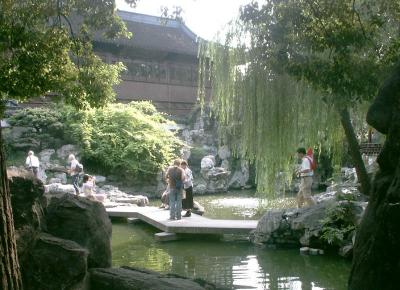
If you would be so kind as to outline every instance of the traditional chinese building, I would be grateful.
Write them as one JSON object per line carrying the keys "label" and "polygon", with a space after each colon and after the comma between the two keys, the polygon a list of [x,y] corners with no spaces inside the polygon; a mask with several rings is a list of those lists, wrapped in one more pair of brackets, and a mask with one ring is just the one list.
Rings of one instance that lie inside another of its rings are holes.
{"label": "traditional chinese building", "polygon": [[98,40],[94,42],[94,50],[105,62],[112,63],[120,61],[128,68],[122,76],[123,80],[116,88],[118,102],[127,102],[135,100],[151,100],[158,109],[173,116],[183,116],[191,111],[197,101],[198,62],[197,58],[198,48],[197,36],[183,23],[177,20],[165,19],[159,17],[123,11],[117,11],[118,15],[125,21],[127,28],[133,35],[131,39],[109,40]]}

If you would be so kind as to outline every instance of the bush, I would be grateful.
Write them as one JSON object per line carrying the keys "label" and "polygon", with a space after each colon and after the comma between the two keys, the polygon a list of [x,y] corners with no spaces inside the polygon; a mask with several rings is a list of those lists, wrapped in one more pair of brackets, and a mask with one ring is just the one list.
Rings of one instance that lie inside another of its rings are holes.
{"label": "bush", "polygon": [[328,210],[327,215],[322,221],[322,233],[321,238],[329,244],[333,246],[341,246],[350,239],[352,235],[356,228],[355,222],[355,218],[354,214],[352,210],[353,206],[351,202],[344,197],[344,200],[338,204],[334,206]]}
{"label": "bush", "polygon": [[74,142],[82,147],[82,156],[85,162],[100,168],[107,173],[112,173],[121,177],[131,178],[152,176],[171,162],[174,157],[178,155],[182,143],[173,133],[167,130],[165,125],[169,122],[162,114],[158,112],[150,102],[133,102],[128,104],[113,104],[101,109],[93,109],[82,112],[78,112],[71,109],[66,113],[68,127]]}
{"label": "bush", "polygon": [[59,146],[61,141],[64,137],[64,133],[65,127],[62,112],[52,107],[49,108],[44,107],[40,108],[29,108],[17,111],[10,117],[8,121],[12,126],[25,127],[29,127],[33,129],[32,131],[26,131],[18,142],[27,142],[24,140],[31,140],[33,139],[38,141],[40,149]]}
{"label": "bush", "polygon": [[[67,106],[62,106],[47,108],[31,108],[18,111],[10,120],[10,124],[17,126],[34,127],[33,137],[43,141],[61,138],[63,144],[74,143],[82,149],[82,160],[86,168],[91,168],[98,172],[113,173],[121,178],[140,179],[151,177],[170,163],[173,158],[178,155],[179,150],[183,144],[174,134],[166,129],[166,125],[171,121],[167,120],[163,114],[158,112],[150,102],[134,102],[127,104],[111,104],[103,108],[83,111],[77,111]],[[44,148],[49,148],[49,146],[40,146]]]}

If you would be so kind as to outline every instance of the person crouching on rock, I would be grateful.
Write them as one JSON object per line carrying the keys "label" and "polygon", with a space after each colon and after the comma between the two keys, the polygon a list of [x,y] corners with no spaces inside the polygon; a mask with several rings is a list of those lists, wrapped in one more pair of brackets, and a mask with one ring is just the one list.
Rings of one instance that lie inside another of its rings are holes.
{"label": "person crouching on rock", "polygon": [[166,176],[168,183],[170,187],[169,197],[170,215],[170,219],[172,220],[176,219],[181,220],[182,200],[183,182],[185,181],[185,176],[182,168],[180,168],[180,163],[181,163],[179,159],[174,161],[173,167],[168,168]]}
{"label": "person crouching on rock", "polygon": [[87,174],[85,174],[84,173],[83,178],[82,192],[84,196],[89,198],[91,199],[95,199],[94,194],[94,181],[93,177]]}
{"label": "person crouching on rock", "polygon": [[192,172],[188,165],[187,161],[183,160],[181,163],[181,167],[183,170],[185,175],[184,188],[185,193],[185,197],[182,201],[182,208],[187,211],[186,212],[184,216],[185,217],[190,217],[191,215],[191,211],[193,208],[193,177]]}

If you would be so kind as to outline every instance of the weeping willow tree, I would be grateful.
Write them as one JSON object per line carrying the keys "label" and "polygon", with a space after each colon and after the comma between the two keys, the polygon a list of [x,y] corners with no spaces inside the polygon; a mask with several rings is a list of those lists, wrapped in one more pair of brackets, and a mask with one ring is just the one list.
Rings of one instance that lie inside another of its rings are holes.
{"label": "weeping willow tree", "polygon": [[[201,69],[200,74],[201,82],[206,83],[208,77],[212,76],[212,97],[211,105],[216,116],[220,123],[220,134],[222,141],[229,144],[231,148],[237,155],[254,163],[256,170],[256,181],[259,192],[274,194],[276,178],[280,173],[293,171],[293,155],[298,146],[311,146],[320,148],[322,144],[337,145],[329,147],[333,154],[334,158],[339,159],[338,149],[343,139],[343,134],[337,114],[319,98],[318,93],[303,82],[299,82],[287,74],[275,74],[269,68],[252,61],[253,53],[245,46],[232,48],[232,42],[225,45],[214,43],[203,43],[200,50]],[[243,34],[236,30],[233,34],[239,37]],[[204,98],[206,93],[203,89],[200,93]],[[206,88],[203,84],[200,88]]]}
{"label": "weeping willow tree", "polygon": [[376,93],[381,77],[395,61],[399,54],[398,27],[393,30],[393,24],[398,22],[396,11],[400,11],[397,1],[347,1],[267,0],[262,6],[255,1],[241,9],[239,19],[231,24],[223,42],[202,43],[199,50],[200,68],[199,79],[199,97],[205,99],[205,86],[210,80],[212,84],[212,105],[221,123],[225,134],[236,136],[238,141],[230,144],[239,155],[256,163],[258,191],[271,190],[278,173],[290,170],[294,150],[300,145],[307,147],[324,144],[328,146],[338,162],[343,138],[345,137],[364,193],[369,193],[369,179],[359,149],[351,117],[354,112],[359,112]]}

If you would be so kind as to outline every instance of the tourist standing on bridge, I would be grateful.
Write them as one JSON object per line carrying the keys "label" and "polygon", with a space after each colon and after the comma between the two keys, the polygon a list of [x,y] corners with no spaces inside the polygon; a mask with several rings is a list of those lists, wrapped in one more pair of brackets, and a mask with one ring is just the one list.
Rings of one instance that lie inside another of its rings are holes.
{"label": "tourist standing on bridge", "polygon": [[173,167],[168,168],[166,177],[170,188],[169,197],[170,215],[170,219],[172,220],[176,219],[181,220],[182,202],[183,184],[185,180],[185,176],[184,172],[182,168],[180,168],[180,163],[181,163],[179,159],[174,161]]}
{"label": "tourist standing on bridge", "polygon": [[183,160],[181,163],[181,168],[183,169],[185,176],[184,187],[185,193],[185,197],[182,201],[182,208],[187,211],[186,212],[184,216],[185,217],[190,217],[191,215],[191,211],[193,207],[193,177],[192,172],[188,165],[187,161]]}

